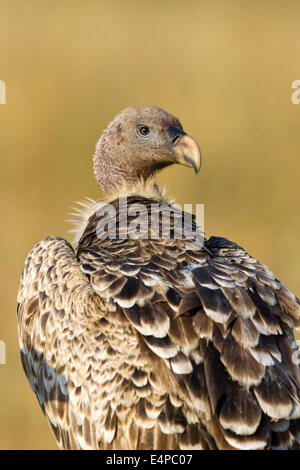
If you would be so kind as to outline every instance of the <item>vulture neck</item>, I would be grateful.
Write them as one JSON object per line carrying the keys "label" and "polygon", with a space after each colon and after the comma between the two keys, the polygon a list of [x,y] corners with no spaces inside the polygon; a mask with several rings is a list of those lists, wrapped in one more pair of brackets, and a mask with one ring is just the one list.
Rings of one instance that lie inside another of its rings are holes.
{"label": "vulture neck", "polygon": [[122,192],[127,187],[130,193],[130,188],[140,186],[144,182],[146,186],[148,181],[151,181],[153,186],[155,169],[151,167],[137,168],[126,160],[122,160],[122,166],[104,152],[100,156],[97,152],[94,158],[94,173],[96,180],[100,186],[105,196],[109,194],[118,194],[120,186],[122,188]]}
{"label": "vulture neck", "polygon": [[117,188],[121,185],[123,187],[127,185],[128,188],[135,186],[139,182],[143,181],[147,182],[149,180],[153,181],[153,177],[156,171],[171,163],[152,159],[141,159],[140,155],[133,152],[128,153],[128,150],[120,147],[116,150],[115,142],[111,142],[109,128],[104,131],[104,132],[97,144],[93,162],[94,173],[96,180],[100,186],[105,196],[110,193],[117,192]]}
{"label": "vulture neck", "polygon": [[136,185],[141,179],[143,180],[144,178],[140,178],[126,171],[126,169],[115,166],[110,162],[108,166],[103,162],[95,175],[96,179],[102,190],[105,196],[108,194],[113,193],[117,194],[119,186],[129,188]]}

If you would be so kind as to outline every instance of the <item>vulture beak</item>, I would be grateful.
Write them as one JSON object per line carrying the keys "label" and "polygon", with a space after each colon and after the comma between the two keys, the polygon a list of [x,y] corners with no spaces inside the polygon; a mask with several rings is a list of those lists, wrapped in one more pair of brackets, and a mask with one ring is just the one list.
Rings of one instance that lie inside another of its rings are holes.
{"label": "vulture beak", "polygon": [[175,154],[176,162],[185,166],[193,167],[197,175],[201,166],[201,152],[198,144],[195,139],[186,134],[182,129],[175,128],[171,127],[168,131],[170,137],[172,141],[172,145],[174,154]]}

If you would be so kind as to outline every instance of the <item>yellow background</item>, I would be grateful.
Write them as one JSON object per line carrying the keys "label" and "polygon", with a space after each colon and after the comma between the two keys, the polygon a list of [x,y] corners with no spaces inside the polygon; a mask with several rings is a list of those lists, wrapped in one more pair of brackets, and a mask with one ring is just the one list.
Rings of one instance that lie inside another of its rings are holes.
{"label": "yellow background", "polygon": [[1,307],[0,340],[6,341],[7,365],[0,365],[0,449],[57,448],[36,400],[26,381],[19,360],[15,307],[19,277],[27,253],[37,241],[48,235],[59,235],[70,239],[69,227],[65,220],[74,201],[87,196],[98,198],[100,192],[93,178],[91,160],[95,144],[104,127],[122,108],[134,104],[155,104],[178,116],[186,130],[198,140],[203,154],[203,166],[197,178],[192,170],[178,166],[163,171],[158,180],[166,183],[180,203],[205,203],[205,232],[227,237],[240,244],[252,255],[266,263],[276,275],[299,296],[300,171],[300,105],[291,104],[292,82],[300,77],[300,2],[296,1],[209,0],[205,1],[137,0],[19,0],[0,0],[0,77],[7,85],[7,104],[0,106],[0,208],[1,212],[0,263]]}

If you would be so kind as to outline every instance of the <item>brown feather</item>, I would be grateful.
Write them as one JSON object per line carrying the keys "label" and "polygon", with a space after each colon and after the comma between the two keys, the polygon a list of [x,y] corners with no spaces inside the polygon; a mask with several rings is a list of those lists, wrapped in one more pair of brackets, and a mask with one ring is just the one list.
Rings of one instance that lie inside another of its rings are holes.
{"label": "brown feather", "polygon": [[[197,229],[193,215],[183,214],[157,185],[152,176],[159,169],[185,157],[174,150],[184,135],[193,150],[195,159],[200,157],[197,143],[185,134],[177,118],[156,107],[131,107],[116,117],[104,132],[97,146],[94,161],[95,176],[107,195],[104,201],[85,203],[79,218],[74,248],[60,237],[49,237],[39,242],[30,252],[25,262],[18,295],[18,326],[22,366],[59,446],[66,449],[260,449],[281,448],[296,449],[300,447],[300,384],[293,328],[300,326],[300,301],[276,279],[268,268],[231,241],[217,237],[199,241],[192,237]],[[138,137],[139,125],[148,127],[155,135],[155,146]],[[109,238],[103,223],[103,211],[111,209],[106,226],[116,219],[115,236]],[[192,224],[182,238],[176,236],[178,226],[187,216]],[[164,237],[167,226],[160,213],[162,203],[170,219],[170,236]],[[138,221],[135,217],[137,207],[147,209],[140,219],[145,225],[137,232]],[[126,237],[124,232],[124,197],[129,210]],[[150,215],[151,207],[159,223],[155,228]]]}

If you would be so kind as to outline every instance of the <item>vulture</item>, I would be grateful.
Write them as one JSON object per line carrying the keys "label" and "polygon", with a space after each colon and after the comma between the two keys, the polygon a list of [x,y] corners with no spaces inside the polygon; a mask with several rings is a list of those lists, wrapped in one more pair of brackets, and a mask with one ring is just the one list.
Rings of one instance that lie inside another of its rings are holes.
{"label": "vulture", "polygon": [[[104,194],[104,199],[97,201],[87,200],[78,211],[75,239],[73,244],[58,236],[50,236],[37,243],[27,256],[19,287],[17,313],[21,360],[26,376],[60,449],[179,450],[263,450],[300,448],[300,415],[299,354],[293,330],[300,326],[300,301],[263,263],[253,258],[239,245],[222,237],[205,238],[192,215],[180,210],[173,200],[155,182],[155,173],[166,166],[177,163],[193,168],[197,174],[201,163],[201,153],[197,141],[187,134],[176,117],[155,106],[134,106],[124,110],[107,126],[96,146],[93,163],[95,177]],[[185,220],[187,229],[179,231]]]}

